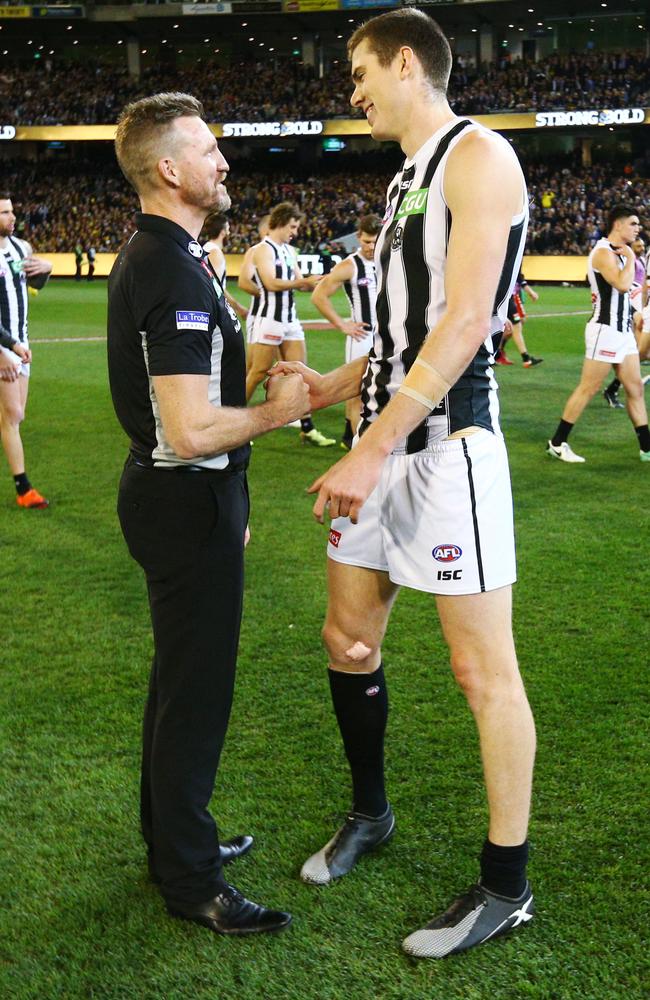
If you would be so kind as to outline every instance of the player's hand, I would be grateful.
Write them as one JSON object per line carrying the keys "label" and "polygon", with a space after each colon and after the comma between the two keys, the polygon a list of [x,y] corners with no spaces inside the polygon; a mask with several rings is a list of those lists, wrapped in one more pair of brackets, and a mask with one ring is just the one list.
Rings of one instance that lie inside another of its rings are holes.
{"label": "player's hand", "polygon": [[291,362],[279,361],[273,368],[269,370],[269,375],[273,377],[278,376],[284,376],[296,373],[300,375],[308,387],[310,403],[309,410],[321,409],[324,404],[322,397],[325,381],[324,376],[315,370],[308,367],[303,362]]}
{"label": "player's hand", "polygon": [[266,396],[267,402],[272,403],[277,411],[278,421],[278,427],[302,417],[309,412],[310,404],[308,386],[298,372],[281,375],[273,375],[266,381]]}
{"label": "player's hand", "polygon": [[346,320],[348,321],[343,321],[339,328],[344,335],[352,338],[353,340],[358,341],[365,339],[368,335],[370,328],[369,324],[363,323],[358,323],[352,320]]}
{"label": "player's hand", "polygon": [[23,363],[27,364],[31,363],[32,359],[32,355],[31,351],[19,342],[14,344],[12,348],[12,352],[16,354],[20,358]]}
{"label": "player's hand", "polygon": [[247,524],[245,531],[244,538],[244,548],[246,548],[247,547],[249,543],[251,538],[251,534],[249,525]]}
{"label": "player's hand", "polygon": [[306,291],[312,291],[321,280],[323,276],[312,275],[307,276],[303,276],[298,287],[299,290]]}
{"label": "player's hand", "polygon": [[322,524],[326,509],[330,518],[342,516],[349,517],[353,524],[357,523],[360,509],[376,486],[380,477],[384,459],[381,455],[363,448],[360,443],[348,455],[333,466],[310,486],[307,492],[318,494],[313,510],[313,516]]}
{"label": "player's hand", "polygon": [[506,318],[503,322],[503,333],[505,337],[511,337],[513,333],[513,325],[511,321]]}
{"label": "player's hand", "polygon": [[52,269],[52,262],[36,257],[31,256],[24,259],[23,264],[23,272],[29,277],[34,277],[43,274],[49,274]]}
{"label": "player's hand", "polygon": [[18,379],[20,370],[20,364],[14,361],[2,351],[0,351],[0,380],[6,382],[12,382]]}

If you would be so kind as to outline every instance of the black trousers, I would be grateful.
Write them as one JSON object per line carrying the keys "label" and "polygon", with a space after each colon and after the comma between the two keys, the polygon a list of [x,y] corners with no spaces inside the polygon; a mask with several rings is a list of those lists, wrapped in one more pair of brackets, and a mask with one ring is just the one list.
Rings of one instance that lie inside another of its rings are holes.
{"label": "black trousers", "polygon": [[147,582],[155,649],[144,717],[141,787],[141,824],[151,863],[165,897],[194,903],[210,899],[223,884],[216,824],[208,810],[231,709],[242,608],[243,574],[243,542],[249,507],[245,472],[178,471],[142,467],[128,460],[120,482],[117,512],[131,556],[143,567]]}

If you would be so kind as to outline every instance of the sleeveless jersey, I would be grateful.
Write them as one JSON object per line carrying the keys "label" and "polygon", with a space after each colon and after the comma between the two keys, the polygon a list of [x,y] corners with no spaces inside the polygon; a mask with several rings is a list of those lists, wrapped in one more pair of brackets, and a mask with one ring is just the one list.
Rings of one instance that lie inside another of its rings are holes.
{"label": "sleeveless jersey", "polygon": [[[445,274],[448,241],[453,221],[442,192],[447,156],[459,140],[473,130],[488,131],[469,119],[457,119],[438,130],[402,168],[389,186],[384,224],[377,241],[375,256],[378,288],[377,309],[377,328],[362,386],[362,433],[381,412],[396,392],[414,362],[427,335],[441,319],[446,309]],[[493,336],[503,329],[509,299],[521,266],[528,219],[528,206],[522,174],[522,210],[512,221],[493,310],[490,333],[467,368],[439,405],[403,442],[408,454],[418,452],[435,440],[443,439],[463,427],[478,426],[499,434],[497,388],[493,373]]]}
{"label": "sleeveless jersey", "polygon": [[[259,319],[269,319],[287,325],[297,320],[293,289],[275,292],[267,289],[260,282],[261,292],[258,314]],[[282,280],[292,280],[296,277],[295,266],[295,257],[288,243],[278,244],[267,237],[261,243],[270,246],[273,252],[276,278]]]}
{"label": "sleeveless jersey", "polygon": [[[222,264],[217,272],[215,268],[215,272],[223,289],[224,287],[225,289],[227,277],[225,256],[223,256]],[[217,249],[221,249],[217,244],[211,241],[207,241],[203,246],[204,252],[208,254]]]}
{"label": "sleeveless jersey", "polygon": [[635,258],[635,266],[633,283],[630,289],[630,301],[633,310],[641,311],[642,307],[642,294],[646,271],[646,259],[642,256]]}
{"label": "sleeveless jersey", "polygon": [[374,260],[368,260],[358,251],[347,258],[353,262],[355,270],[352,279],[344,284],[344,289],[351,308],[352,317],[355,322],[367,324],[367,330],[375,330],[377,321],[376,316],[376,301],[377,289],[376,272]]}
{"label": "sleeveless jersey", "polygon": [[[588,258],[588,278],[591,289],[593,308],[592,321],[606,325],[620,332],[628,332],[630,325],[631,313],[630,292],[621,292],[614,288],[593,265],[593,257],[597,250],[605,248],[616,251],[607,238],[601,238],[594,246]],[[620,271],[626,266],[627,259],[616,253]]]}
{"label": "sleeveless jersey", "polygon": [[24,241],[9,235],[5,250],[0,253],[0,323],[11,335],[13,339],[23,342],[27,341],[28,290],[27,279],[23,269],[23,261],[29,252],[29,245]]}

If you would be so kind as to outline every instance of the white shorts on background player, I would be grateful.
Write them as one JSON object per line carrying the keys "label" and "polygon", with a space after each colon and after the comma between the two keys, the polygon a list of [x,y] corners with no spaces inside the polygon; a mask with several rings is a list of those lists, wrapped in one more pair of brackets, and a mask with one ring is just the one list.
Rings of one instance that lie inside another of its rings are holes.
{"label": "white shorts on background player", "polygon": [[373,345],[374,335],[372,331],[369,331],[367,336],[360,340],[357,340],[350,336],[346,336],[345,341],[345,361],[348,363],[362,356],[368,355],[370,350]]}
{"label": "white shorts on background player", "polygon": [[268,346],[278,346],[287,340],[298,341],[304,340],[304,332],[300,323],[296,321],[287,324],[266,318],[258,317],[253,326],[249,343],[264,344]]}
{"label": "white shorts on background player", "polygon": [[650,303],[643,308],[642,313],[642,333],[650,333]]}
{"label": "white shorts on background player", "polygon": [[627,355],[638,354],[638,349],[634,335],[631,330],[621,332],[610,326],[593,321],[589,321],[586,325],[585,332],[585,358],[612,364],[621,363]]}
{"label": "white shorts on background player", "polygon": [[361,509],[356,526],[347,517],[332,520],[327,552],[330,559],[344,564],[387,572],[393,583],[421,591],[444,595],[473,594],[496,589],[514,583],[516,570],[512,498],[507,455],[503,438],[484,429],[465,438],[433,442],[427,449],[412,455],[393,453],[385,463],[378,485]]}
{"label": "white shorts on background player", "polygon": [[[14,363],[19,370],[19,374],[29,377],[31,365],[23,363],[13,350],[4,347],[0,347],[0,351]],[[28,341],[26,340],[22,341],[24,348],[28,348]]]}

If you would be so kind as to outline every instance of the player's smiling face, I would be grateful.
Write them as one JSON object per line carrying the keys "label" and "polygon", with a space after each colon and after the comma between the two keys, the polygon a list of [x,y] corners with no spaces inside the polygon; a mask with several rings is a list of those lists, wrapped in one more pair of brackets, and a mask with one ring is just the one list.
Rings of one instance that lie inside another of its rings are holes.
{"label": "player's smiling face", "polygon": [[13,234],[16,220],[16,217],[13,211],[12,203],[10,199],[0,199],[0,238],[5,238]]}
{"label": "player's smiling face", "polygon": [[354,90],[350,99],[351,105],[364,113],[369,124],[373,138],[380,140],[397,139],[399,130],[399,116],[395,99],[397,80],[395,73],[400,58],[399,53],[390,65],[382,67],[377,56],[372,50],[367,40],[363,39],[352,52],[351,67]]}
{"label": "player's smiling face", "polygon": [[280,243],[290,243],[298,234],[301,221],[293,217],[287,224],[277,229],[277,235]]}

